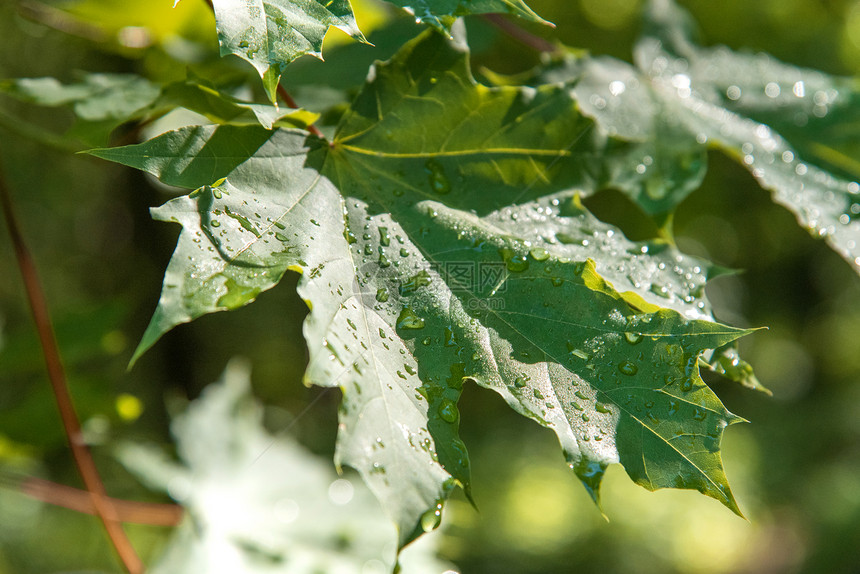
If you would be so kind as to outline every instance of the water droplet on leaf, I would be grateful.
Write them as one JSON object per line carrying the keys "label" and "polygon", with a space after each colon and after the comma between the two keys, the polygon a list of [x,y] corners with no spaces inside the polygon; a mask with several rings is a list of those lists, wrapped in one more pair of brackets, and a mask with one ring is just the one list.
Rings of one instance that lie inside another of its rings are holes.
{"label": "water droplet on leaf", "polygon": [[632,345],[635,345],[639,343],[643,340],[643,335],[640,333],[629,332],[625,332],[624,335],[625,340]]}
{"label": "water droplet on leaf", "polygon": [[436,193],[441,195],[448,194],[451,190],[450,182],[444,172],[444,169],[440,163],[430,158],[425,164],[425,170],[428,175],[428,181],[432,190]]}
{"label": "water droplet on leaf", "polygon": [[425,323],[424,319],[415,314],[410,308],[403,308],[397,320],[397,327],[400,329],[410,329],[408,330],[422,329]]}
{"label": "water droplet on leaf", "polygon": [[429,532],[438,528],[441,523],[442,502],[438,502],[435,508],[429,510],[423,513],[420,520],[421,526],[425,532]]}
{"label": "water droplet on leaf", "polygon": [[630,376],[636,375],[638,371],[638,367],[633,363],[629,361],[623,361],[618,364],[618,369],[621,373],[625,375]]}
{"label": "water droplet on leaf", "polygon": [[459,418],[459,413],[455,404],[450,399],[443,399],[443,400],[439,408],[439,415],[444,421],[452,424],[457,422]]}

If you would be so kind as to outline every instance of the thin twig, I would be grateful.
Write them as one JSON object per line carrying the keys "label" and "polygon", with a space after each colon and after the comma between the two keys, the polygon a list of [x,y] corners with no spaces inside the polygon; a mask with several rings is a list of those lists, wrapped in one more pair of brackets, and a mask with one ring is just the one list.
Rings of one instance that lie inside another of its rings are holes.
{"label": "thin twig", "polygon": [[[93,515],[97,513],[92,501],[91,493],[72,487],[33,477],[29,477],[21,483],[20,490],[23,494],[46,503]],[[112,498],[107,498],[114,510],[119,521],[158,526],[178,526],[184,513],[182,507],[174,504],[150,503],[129,501]]]}
{"label": "thin twig", "polygon": [[142,574],[144,567],[118,521],[115,509],[107,495],[96,466],[83,438],[80,424],[71,398],[54,336],[45,298],[39,281],[34,262],[24,242],[22,234],[13,210],[11,197],[0,171],[0,200],[25,288],[44,355],[49,378],[66,435],[77,467],[91,498],[92,504],[122,562],[130,574]]}
{"label": "thin twig", "polygon": [[[277,93],[284,101],[288,107],[295,109],[300,108],[296,102],[284,87],[279,83],[277,87]],[[323,133],[314,125],[312,124],[306,127],[307,131],[321,139],[325,139]]]}
{"label": "thin twig", "polygon": [[559,47],[555,44],[520,27],[500,14],[485,14],[481,16],[492,25],[519,42],[537,51],[542,52],[553,53],[559,51]]}

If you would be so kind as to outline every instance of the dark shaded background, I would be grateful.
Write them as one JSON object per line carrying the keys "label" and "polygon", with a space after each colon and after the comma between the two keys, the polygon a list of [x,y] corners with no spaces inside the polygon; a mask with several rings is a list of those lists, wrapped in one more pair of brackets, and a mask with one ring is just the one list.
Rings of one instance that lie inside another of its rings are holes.
{"label": "dark shaded background", "polygon": [[[745,169],[715,153],[704,185],[681,205],[675,226],[681,248],[744,273],[715,280],[707,289],[721,320],[739,326],[770,326],[740,343],[773,398],[715,379],[708,380],[729,409],[752,421],[729,429],[722,448],[728,476],[749,522],[741,520],[714,501],[691,492],[663,491],[651,494],[632,484],[619,466],[610,470],[603,490],[607,524],[564,464],[553,434],[512,412],[494,394],[467,387],[461,405],[463,437],[473,458],[475,512],[461,496],[450,502],[441,550],[466,573],[627,572],[857,572],[860,567],[860,280],[837,255],[798,227],[792,215],[772,203]],[[194,397],[219,375],[229,357],[241,354],[253,360],[255,393],[273,408],[272,429],[284,426],[285,412],[297,415],[322,392],[300,384],[307,356],[300,328],[305,307],[294,293],[294,274],[247,309],[202,318],[169,334],[128,373],[125,366],[155,304],[179,227],[150,221],[147,210],[171,197],[142,174],[46,147],[14,132],[18,120],[61,134],[71,123],[67,111],[30,107],[0,96],[0,125],[0,162],[47,293],[74,396],[111,495],[141,500],[163,500],[139,485],[111,456],[109,444],[118,439],[168,443],[165,396]],[[80,570],[119,571],[96,519],[48,506],[34,514],[14,490],[19,475],[36,475],[79,486],[44,374],[41,357],[5,226],[0,229],[0,574]],[[0,78],[54,76],[70,82],[78,71],[145,72],[163,80],[183,78],[187,61],[198,71],[247,77],[250,68],[236,60],[218,60],[213,22],[201,0],[185,0],[173,11],[169,0],[101,1],[23,5],[62,31],[24,17],[17,2],[0,1]],[[848,0],[684,1],[703,29],[703,44],[770,53],[784,61],[845,75],[860,72],[860,2]],[[558,28],[525,27],[550,39],[629,60],[641,3],[635,0],[533,0],[530,5]],[[417,28],[401,20],[394,31],[371,37],[377,47],[340,44],[326,52],[327,64],[302,60],[292,66],[285,80],[300,103],[313,107],[343,100],[359,85],[371,60],[386,57]],[[474,17],[468,21],[476,71],[520,72],[537,63],[538,56]],[[330,457],[335,439],[337,392],[326,393],[291,429],[311,450]],[[624,196],[608,190],[587,202],[598,216],[620,226],[635,240],[654,232]],[[145,558],[153,557],[169,530],[134,526],[129,531]],[[365,30],[383,26],[393,12],[362,1],[359,11]],[[55,6],[72,6],[82,20],[50,20]]]}

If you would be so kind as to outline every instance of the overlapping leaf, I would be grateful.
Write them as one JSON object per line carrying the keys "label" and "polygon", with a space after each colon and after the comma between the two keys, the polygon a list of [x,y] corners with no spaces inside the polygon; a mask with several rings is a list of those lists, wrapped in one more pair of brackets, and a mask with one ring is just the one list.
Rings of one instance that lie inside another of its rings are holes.
{"label": "overlapping leaf", "polygon": [[337,461],[357,468],[398,524],[401,545],[437,525],[443,499],[456,483],[469,490],[469,457],[457,434],[459,415],[456,405],[464,380],[498,391],[514,409],[556,431],[569,463],[596,499],[605,465],[621,460],[631,477],[648,488],[696,488],[738,511],[722,469],[718,446],[724,428],[736,420],[697,375],[701,351],[725,345],[746,332],[712,322],[702,291],[708,266],[659,243],[633,243],[586,211],[576,196],[616,182],[649,178],[628,166],[636,147],[608,138],[580,114],[569,85],[488,89],[472,81],[464,47],[431,33],[406,45],[391,62],[379,66],[339,126],[331,145],[296,131],[227,126],[186,128],[131,147],[94,151],[96,155],[149,171],[167,183],[197,190],[154,211],[156,218],[180,222],[184,229],[167,271],[160,303],[138,352],[143,352],[167,330],[203,314],[242,306],[276,284],[288,268],[302,273],[298,291],[312,310],[304,326],[310,354],[307,382],[343,389]]}
{"label": "overlapping leaf", "polygon": [[570,58],[544,76],[549,81],[580,79],[574,90],[585,113],[596,120],[604,131],[652,147],[646,160],[636,165],[639,171],[656,170],[668,177],[671,185],[630,193],[647,212],[659,214],[671,211],[701,180],[704,170],[704,152],[707,146],[723,150],[749,170],[762,187],[771,191],[774,201],[788,208],[814,236],[823,238],[860,273],[860,168],[852,155],[856,150],[856,81],[785,65],[766,55],[737,54],[723,47],[703,50],[689,41],[690,18],[669,0],[654,0],[649,4],[646,34],[636,47],[636,67],[611,58]]}
{"label": "overlapping leaf", "polygon": [[355,22],[354,14],[348,0],[250,0],[246,1],[228,0],[213,0],[221,56],[235,54],[250,63],[258,72],[271,101],[276,102],[276,89],[283,71],[290,62],[306,53],[322,58],[322,42],[327,31],[331,26],[340,29],[360,41],[365,41]]}
{"label": "overlapping leaf", "polygon": [[286,127],[305,127],[318,120],[318,115],[301,109],[293,109],[243,101],[218,90],[201,79],[190,78],[183,82],[174,82],[163,87],[161,96],[156,105],[160,107],[182,107],[205,116],[214,123],[223,124],[245,125],[258,123],[268,130],[275,126]]}
{"label": "overlapping leaf", "polygon": [[521,0],[388,0],[392,3],[403,8],[415,16],[416,20],[430,25],[446,33],[450,31],[452,23],[457,17],[471,14],[506,13],[528,20],[543,23],[547,23]]}
{"label": "overlapping leaf", "polygon": [[85,74],[78,83],[63,84],[54,78],[31,78],[0,80],[0,91],[24,101],[47,107],[70,106],[75,114],[75,123],[66,135],[70,139],[80,140],[91,145],[104,145],[112,131],[124,123],[159,116],[176,107],[182,107],[198,113],[219,124],[242,124],[258,123],[268,129],[276,126],[306,127],[315,121],[319,115],[304,111],[246,102],[219,91],[201,79],[192,77],[187,80],[160,86],[139,76],[128,74]]}
{"label": "overlapping leaf", "polygon": [[70,106],[74,111],[76,123],[71,130],[69,136],[94,145],[102,145],[107,142],[107,135],[117,127],[127,121],[140,118],[155,104],[161,92],[159,86],[142,77],[130,74],[87,74],[76,83],[64,84],[51,77],[0,80],[0,90],[23,101],[47,107]]}
{"label": "overlapping leaf", "polygon": [[[213,0],[221,55],[235,54],[252,64],[261,76],[265,88],[272,102],[276,102],[276,89],[286,65],[307,53],[322,59],[322,42],[329,27],[337,27],[361,42],[367,42],[356,24],[353,12],[348,0],[257,0],[242,2],[231,0]],[[537,22],[546,23],[521,0],[389,0],[412,14],[418,20],[448,34],[455,19],[468,14],[506,13]]]}

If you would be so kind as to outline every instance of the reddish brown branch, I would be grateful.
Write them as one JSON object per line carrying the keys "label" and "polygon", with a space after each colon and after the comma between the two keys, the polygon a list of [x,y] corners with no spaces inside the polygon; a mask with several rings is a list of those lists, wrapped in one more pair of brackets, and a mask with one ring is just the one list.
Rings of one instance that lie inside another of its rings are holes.
{"label": "reddish brown branch", "polygon": [[[96,510],[89,492],[38,478],[27,478],[20,486],[21,492],[30,497],[47,503],[84,513],[95,515]],[[119,521],[158,526],[177,526],[181,520],[183,515],[182,507],[172,504],[146,503],[107,498],[112,506]]]}
{"label": "reddish brown branch", "polygon": [[485,14],[481,16],[489,23],[520,43],[537,51],[550,53],[557,52],[559,49],[557,45],[520,27],[500,14]]}
{"label": "reddish brown branch", "polygon": [[290,108],[296,109],[300,108],[296,102],[284,87],[284,86],[278,83],[277,90],[278,94]]}
{"label": "reddish brown branch", "polygon": [[[278,94],[290,108],[296,109],[300,108],[296,102],[284,87],[280,84],[278,84],[277,89]],[[311,124],[306,129],[312,134],[324,140],[324,136],[322,133],[315,125]]]}
{"label": "reddish brown branch", "polygon": [[24,242],[22,234],[13,211],[12,202],[3,177],[0,172],[0,198],[6,222],[41,344],[49,378],[73,457],[89,494],[95,512],[101,520],[110,539],[129,574],[142,574],[144,567],[118,521],[114,506],[108,498],[91,454],[85,443],[68,388],[52,328],[45,298],[39,281],[34,262]]}

